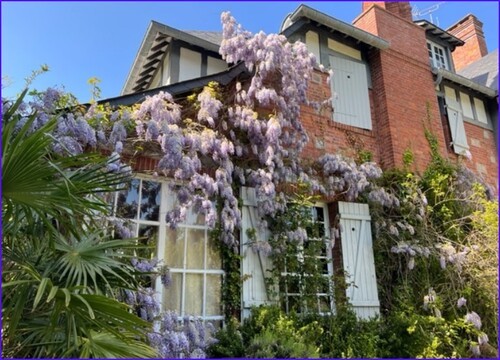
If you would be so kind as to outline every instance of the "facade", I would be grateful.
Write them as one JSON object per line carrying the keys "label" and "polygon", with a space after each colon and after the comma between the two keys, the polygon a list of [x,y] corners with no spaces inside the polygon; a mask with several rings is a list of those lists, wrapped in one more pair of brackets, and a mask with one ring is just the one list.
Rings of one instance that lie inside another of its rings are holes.
{"label": "facade", "polygon": [[[334,73],[330,86],[326,81],[327,75],[319,70],[314,73],[308,90],[310,99],[317,100],[332,97],[331,109],[323,111],[304,106],[301,110],[301,120],[308,133],[310,140],[304,152],[304,157],[315,159],[327,153],[356,157],[361,152],[368,154],[384,169],[402,167],[404,154],[410,152],[414,155],[414,171],[423,171],[430,160],[430,148],[425,136],[426,128],[436,135],[442,157],[453,159],[462,157],[465,165],[482,178],[498,194],[497,179],[498,51],[487,52],[481,22],[470,14],[446,30],[426,21],[412,21],[410,2],[363,2],[361,14],[350,25],[302,4],[284,19],[281,31],[290,41],[302,40],[324,67],[333,69]],[[160,290],[164,308],[176,310],[180,315],[191,314],[215,321],[223,320],[221,305],[221,286],[224,275],[216,246],[212,244],[202,220],[193,213],[174,231],[166,227],[165,214],[175,201],[166,184],[143,174],[153,171],[158,161],[154,156],[143,155],[133,160],[138,176],[129,189],[116,197],[116,208],[129,209],[121,214],[136,224],[137,234],[155,239],[159,258],[163,258],[173,274],[170,291]],[[248,74],[242,63],[229,67],[217,54],[222,34],[202,31],[184,32],[152,21],[119,98],[107,99],[113,105],[138,103],[148,95],[166,90],[176,97],[215,80],[225,87],[235,79],[244,79]],[[317,261],[325,261],[325,277],[344,270],[353,284],[349,286],[346,294],[359,317],[371,317],[379,312],[368,205],[337,201],[320,203],[311,209],[311,215],[323,228],[327,238],[333,228],[342,224],[341,241],[334,245],[332,241],[325,241],[325,250]],[[240,253],[242,257],[241,274],[243,278],[242,317],[247,316],[251,307],[270,302],[264,279],[267,269],[271,266],[268,259],[250,249],[245,229],[257,226],[255,191],[250,188],[243,188],[241,192],[243,224]],[[335,305],[327,292],[317,291],[319,310],[334,311]],[[293,302],[293,289],[287,292],[287,301]],[[262,239],[267,236],[264,230],[259,235]]]}

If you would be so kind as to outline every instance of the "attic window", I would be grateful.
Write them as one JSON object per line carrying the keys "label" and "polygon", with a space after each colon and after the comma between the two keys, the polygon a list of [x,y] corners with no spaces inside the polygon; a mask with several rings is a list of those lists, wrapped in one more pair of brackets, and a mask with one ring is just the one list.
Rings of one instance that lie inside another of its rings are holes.
{"label": "attic window", "polygon": [[428,41],[427,42],[427,46],[429,58],[431,66],[433,66],[437,68],[443,68],[447,70],[451,70],[450,69],[447,59],[446,52],[445,48],[432,42]]}

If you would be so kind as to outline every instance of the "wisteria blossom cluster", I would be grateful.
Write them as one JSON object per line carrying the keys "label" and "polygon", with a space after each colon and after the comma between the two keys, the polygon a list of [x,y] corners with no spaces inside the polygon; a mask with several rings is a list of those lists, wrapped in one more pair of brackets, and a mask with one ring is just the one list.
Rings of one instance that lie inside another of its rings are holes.
{"label": "wisteria blossom cluster", "polygon": [[439,259],[441,268],[445,269],[447,263],[455,265],[458,271],[460,272],[464,263],[466,259],[467,254],[472,250],[467,247],[463,247],[463,251],[457,251],[453,245],[449,243],[445,243],[436,245],[439,251],[440,255]]}
{"label": "wisteria blossom cluster", "polygon": [[201,319],[187,316],[181,321],[175,311],[166,311],[155,324],[153,332],[148,334],[148,339],[151,345],[157,349],[162,358],[206,358],[206,348],[217,341],[213,337],[215,330],[214,326],[209,322],[204,323]]}
{"label": "wisteria blossom cluster", "polygon": [[407,266],[410,271],[415,267],[415,257],[419,255],[423,256],[427,258],[431,255],[431,251],[428,247],[416,245],[412,244],[412,245],[405,243],[399,243],[398,245],[391,248],[391,253],[402,254],[407,254],[409,257]]}
{"label": "wisteria blossom cluster", "polygon": [[[168,176],[181,181],[184,185],[175,187],[178,202],[176,207],[167,214],[167,221],[172,228],[185,217],[189,206],[205,213],[207,225],[212,226],[218,221],[222,228],[222,241],[229,246],[237,247],[234,230],[241,227],[241,215],[238,205],[238,194],[233,192],[234,184],[255,186],[261,215],[271,215],[283,207],[282,196],[276,189],[276,184],[296,180],[300,174],[299,155],[308,139],[300,121],[300,106],[307,103],[306,95],[308,79],[316,62],[303,43],[299,42],[292,44],[282,35],[266,35],[261,32],[253,36],[239,27],[230,13],[222,13],[223,35],[220,53],[229,64],[244,63],[252,76],[248,85],[237,83],[232,102],[223,103],[219,87],[215,84],[210,84],[197,95],[195,119],[186,118],[181,107],[175,103],[170,94],[162,93],[147,98],[131,115],[140,139],[157,142],[160,146],[162,154],[158,169]],[[213,203],[214,198],[220,198],[222,205],[217,214]],[[117,122],[112,130],[117,141],[123,141],[122,132],[115,131]]]}

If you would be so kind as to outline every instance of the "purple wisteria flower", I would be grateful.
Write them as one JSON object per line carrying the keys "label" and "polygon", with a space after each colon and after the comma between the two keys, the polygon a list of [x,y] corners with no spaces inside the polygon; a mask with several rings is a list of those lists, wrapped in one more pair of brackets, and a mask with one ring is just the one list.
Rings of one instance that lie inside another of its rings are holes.
{"label": "purple wisteria flower", "polygon": [[465,317],[465,321],[471,323],[478,329],[480,329],[482,325],[481,319],[479,315],[476,312],[472,311],[473,312],[468,312]]}
{"label": "purple wisteria flower", "polygon": [[457,307],[460,308],[464,306],[465,304],[466,306],[467,300],[463,297],[462,297],[457,300]]}

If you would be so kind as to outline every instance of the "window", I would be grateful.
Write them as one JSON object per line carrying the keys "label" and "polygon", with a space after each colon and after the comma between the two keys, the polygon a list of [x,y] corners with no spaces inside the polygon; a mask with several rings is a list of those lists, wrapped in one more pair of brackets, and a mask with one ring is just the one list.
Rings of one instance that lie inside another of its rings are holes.
{"label": "window", "polygon": [[[284,304],[282,304],[286,312],[294,311],[299,312],[306,312],[311,309],[320,313],[332,313],[334,306],[332,294],[333,287],[332,280],[333,269],[331,253],[331,243],[329,237],[329,229],[327,211],[327,207],[323,205],[319,205],[311,208],[311,225],[307,228],[308,238],[303,245],[298,247],[298,252],[290,255],[287,259],[285,266],[281,274],[280,287],[280,291],[283,295]],[[311,277],[316,275],[316,279]]]}
{"label": "window", "polygon": [[330,56],[330,63],[333,70],[333,75],[331,81],[331,88],[333,100],[333,121],[348,125],[370,130],[372,129],[370,104],[368,90],[368,86],[366,66],[364,63],[354,60],[347,59],[339,56]]}
{"label": "window", "polygon": [[430,61],[431,66],[433,66],[437,68],[443,68],[447,70],[450,70],[447,59],[446,55],[446,51],[443,47],[432,42],[428,41],[427,44],[428,53]]}
{"label": "window", "polygon": [[204,223],[204,216],[189,212],[184,223],[179,224],[175,231],[166,226],[165,213],[172,209],[175,203],[175,196],[169,189],[167,183],[144,179],[133,179],[127,189],[117,192],[113,201],[114,213],[118,216],[128,219],[135,225],[133,236],[146,237],[148,245],[156,245],[158,259],[163,261],[169,267],[172,278],[172,284],[165,289],[157,278],[156,289],[160,296],[163,310],[175,310],[179,316],[190,315],[199,316],[207,320],[222,320],[221,295],[221,286],[224,273],[221,269],[221,261],[219,252],[209,236],[207,227]]}

